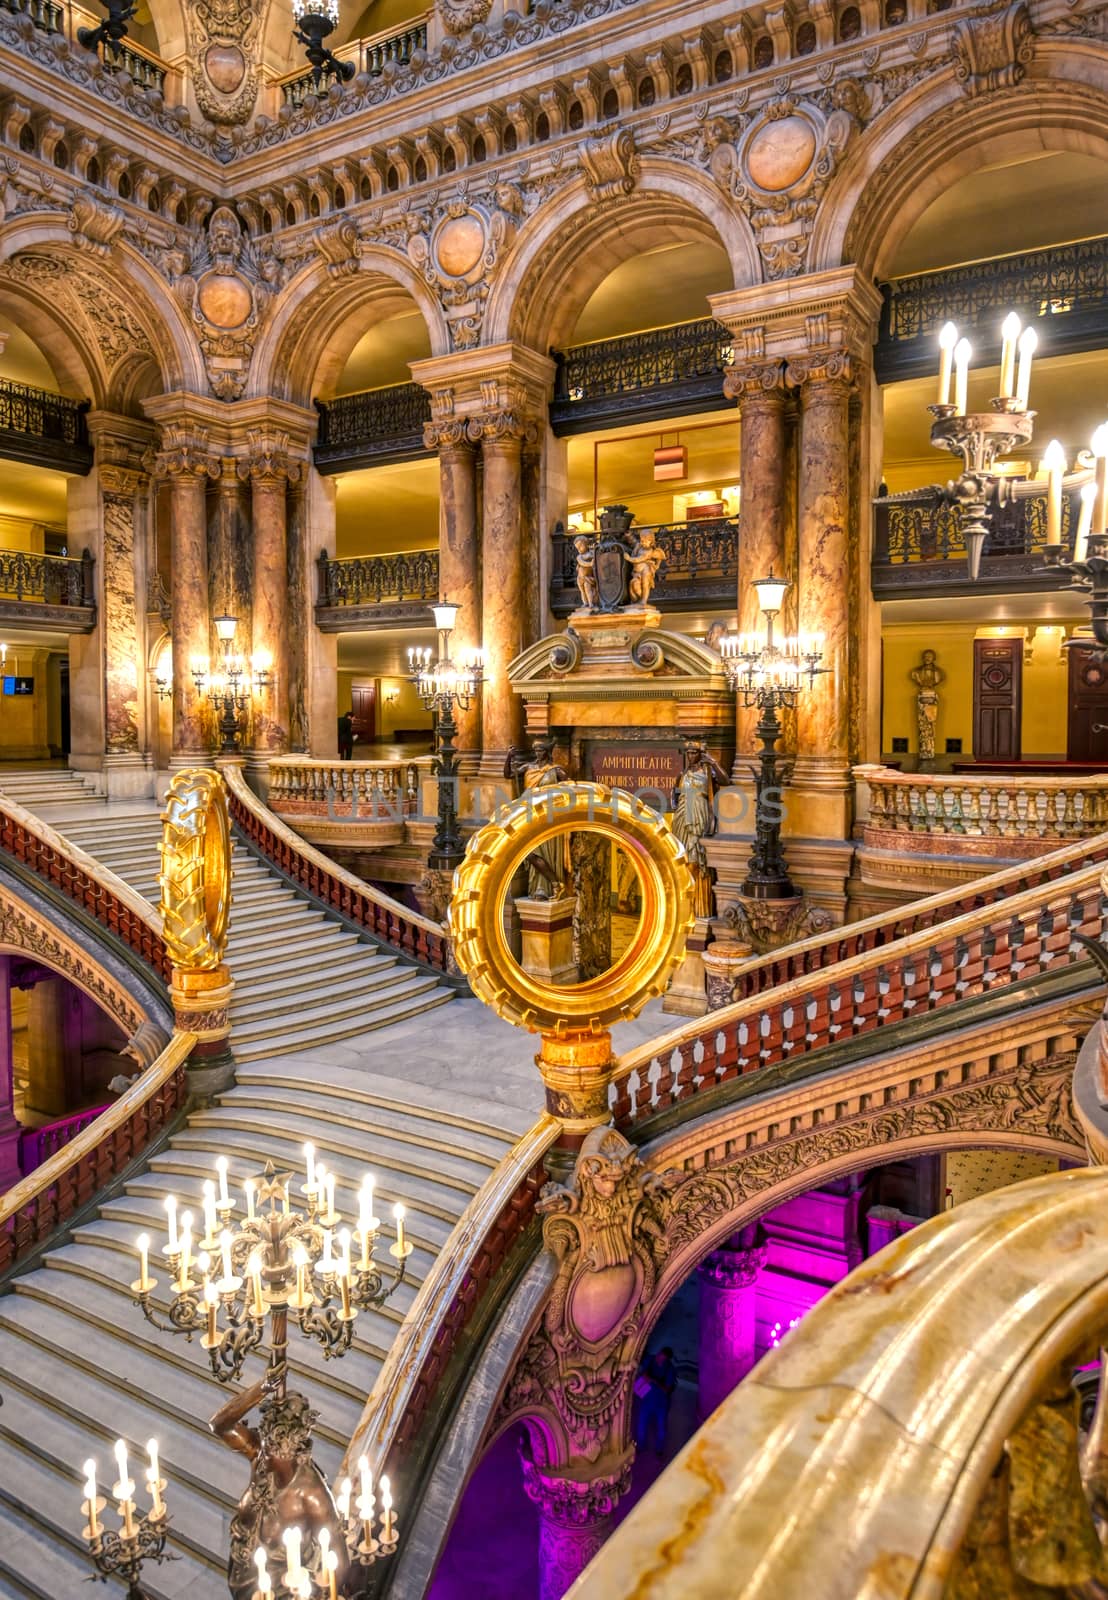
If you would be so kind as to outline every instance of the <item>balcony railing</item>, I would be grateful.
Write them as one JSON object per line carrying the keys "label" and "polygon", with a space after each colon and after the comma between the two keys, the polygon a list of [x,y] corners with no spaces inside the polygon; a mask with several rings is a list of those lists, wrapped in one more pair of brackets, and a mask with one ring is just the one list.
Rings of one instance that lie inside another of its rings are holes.
{"label": "balcony railing", "polygon": [[88,631],[95,623],[94,559],[86,549],[80,558],[50,556],[31,552],[0,549],[0,617],[6,620],[34,617],[40,608],[52,607],[51,622],[69,631]]}
{"label": "balcony railing", "polygon": [[[406,66],[415,50],[426,50],[428,38],[427,17],[421,17],[399,30],[377,34],[336,49],[335,53],[340,59],[354,60],[358,73],[371,77],[379,76],[388,61]],[[280,85],[283,104],[298,109],[308,96],[317,92],[313,72],[309,70],[287,79]]]}
{"label": "balcony railing", "polygon": [[412,458],[425,453],[422,429],[431,416],[430,395],[420,385],[408,383],[339,396],[329,402],[315,402],[319,413],[319,429],[314,453],[317,469],[324,474],[354,470]]}
{"label": "balcony railing", "polygon": [[405,819],[419,814],[421,770],[430,767],[430,757],[420,761],[327,761],[287,755],[270,762],[268,802],[270,809],[296,826],[305,818],[314,817],[344,822],[378,824],[385,830],[392,826],[401,838]]}
{"label": "balcony railing", "polygon": [[732,361],[729,334],[711,318],[646,331],[555,352],[556,370],[554,396],[549,410],[553,432],[563,435],[591,430],[613,419],[653,420],[699,411],[721,409],[736,404],[723,396],[723,371]]}
{"label": "balcony railing", "polygon": [[439,567],[438,549],[422,549],[374,556],[331,559],[323,552],[318,559],[318,594],[315,617],[323,632],[355,630],[367,623],[429,621],[428,607],[438,599]]}
{"label": "balcony railing", "polygon": [[136,84],[145,89],[152,89],[164,94],[168,69],[151,54],[129,41],[123,41],[116,52],[107,44],[102,44],[98,52],[101,61],[107,69],[126,73]]}
{"label": "balcony railing", "polygon": [[36,28],[48,33],[56,34],[64,31],[64,7],[53,0],[0,0],[0,7],[13,14],[28,16]]}
{"label": "balcony railing", "polygon": [[[876,500],[871,584],[875,598],[904,598],[936,593],[975,593],[984,589],[1027,592],[1066,587],[1069,581],[1063,573],[1046,567],[1044,557],[1047,530],[1045,485],[1022,482],[1006,487],[1005,499],[994,508],[991,533],[985,543],[978,583],[969,581],[961,508],[938,486]],[[1062,498],[1062,547],[1067,559],[1071,552],[1080,509],[1078,488],[1071,488]]]}
{"label": "balcony railing", "polygon": [[875,370],[882,383],[926,374],[936,366],[936,338],[944,322],[952,319],[971,339],[975,328],[988,327],[992,332],[1006,313],[1014,309],[1029,320],[1049,319],[1049,352],[1051,356],[1104,347],[1108,340],[1108,235],[898,279],[884,286],[884,304],[875,356]]}
{"label": "balcony railing", "polygon": [[0,457],[53,468],[84,476],[91,470],[93,459],[85,418],[89,402],[79,401],[6,379],[0,379]]}
{"label": "balcony railing", "polygon": [[[709,604],[722,604],[732,609],[735,604],[738,562],[739,517],[725,518],[632,528],[632,534],[649,531],[655,535],[657,545],[665,552],[666,562],[660,567],[651,602],[665,612]],[[556,530],[552,538],[553,552],[550,603],[555,616],[567,616],[581,604],[576,584],[576,559],[573,534]]]}

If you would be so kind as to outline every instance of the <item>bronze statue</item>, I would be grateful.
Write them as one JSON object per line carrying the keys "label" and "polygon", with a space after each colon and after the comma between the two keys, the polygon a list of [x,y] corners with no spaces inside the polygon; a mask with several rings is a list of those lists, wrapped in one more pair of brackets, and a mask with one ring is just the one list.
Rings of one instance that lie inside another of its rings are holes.
{"label": "bronze statue", "polygon": [[[542,900],[557,899],[566,894],[570,868],[568,856],[568,838],[564,835],[544,840],[527,859],[527,898]],[[532,745],[531,760],[525,760],[524,753],[516,749],[510,751],[505,764],[504,776],[514,778],[526,795],[570,780],[567,770],[554,761],[553,745],[549,740],[539,739]]]}
{"label": "bronze statue", "polygon": [[[283,1561],[283,1532],[292,1526],[302,1529],[301,1559],[306,1568],[315,1569],[319,1559],[319,1532],[328,1529],[331,1549],[337,1556],[336,1583],[341,1590],[350,1569],[343,1524],[325,1479],[312,1458],[312,1430],[316,1417],[303,1395],[284,1392],[284,1368],[275,1376],[272,1367],[264,1378],[228,1402],[210,1421],[210,1428],[217,1438],[252,1461],[251,1479],[231,1521],[228,1578],[232,1600],[253,1600],[258,1575],[253,1556],[260,1545],[266,1549],[272,1567]],[[250,1427],[244,1420],[249,1409],[260,1403],[259,1428]]]}
{"label": "bronze statue", "polygon": [[657,546],[654,531],[644,528],[637,536],[630,552],[625,552],[624,557],[631,569],[629,593],[632,603],[647,605],[656,582],[658,569],[665,560],[665,552]]}
{"label": "bronze statue", "polygon": [[694,879],[694,912],[697,917],[710,917],[712,913],[712,876],[704,847],[704,839],[715,833],[717,824],[714,802],[716,792],[730,783],[729,779],[701,741],[687,740],[684,754],[685,769],[673,792],[673,831],[684,846],[688,863]]}
{"label": "bronze statue", "polygon": [[910,671],[909,676],[917,688],[916,700],[919,770],[925,771],[933,768],[935,756],[935,731],[939,706],[938,687],[945,679],[946,673],[937,666],[935,650],[929,648],[923,650],[920,664]]}

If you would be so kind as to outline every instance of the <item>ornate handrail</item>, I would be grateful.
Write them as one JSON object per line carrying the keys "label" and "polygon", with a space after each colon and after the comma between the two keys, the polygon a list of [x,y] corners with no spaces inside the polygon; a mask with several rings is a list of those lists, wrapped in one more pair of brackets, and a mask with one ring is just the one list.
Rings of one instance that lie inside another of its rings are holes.
{"label": "ornate handrail", "polygon": [[317,469],[324,473],[346,470],[426,453],[423,434],[424,425],[431,417],[430,395],[426,389],[413,382],[336,396],[329,402],[315,401],[320,420],[314,455]]}
{"label": "ornate handrail", "polygon": [[0,597],[23,602],[30,600],[48,605],[95,608],[94,572],[94,560],[87,548],[79,558],[55,556],[20,550],[0,549]]}
{"label": "ornate handrail", "polygon": [[171,967],[157,912],[123,880],[4,793],[0,779],[0,848],[59,890],[141,958],[164,982],[169,983]]}
{"label": "ornate handrail", "polygon": [[65,1146],[0,1199],[0,1275],[37,1248],[62,1224],[87,1203],[144,1151],[153,1136],[161,1131],[186,1101],[186,1063],[198,1038],[191,1032],[176,1032],[158,1057],[119,1100]]}
{"label": "ornate handrail", "polygon": [[67,1145],[110,1106],[110,1103],[86,1109],[35,1127],[24,1128],[19,1135],[19,1164],[21,1172],[26,1175],[33,1171]]}
{"label": "ornate handrail", "polygon": [[[1043,1593],[1068,1593],[1101,1558],[1092,1513],[1082,1496],[1072,1392],[1060,1404],[1056,1375],[1089,1360],[1108,1322],[1108,1171],[1095,1167],[1037,1178],[972,1199],[926,1222],[858,1267],[830,1291],[728,1397],[666,1470],[665,1491],[633,1509],[567,1596],[567,1600],[682,1599],[697,1594],[812,1595],[841,1600],[878,1591],[888,1600],[935,1600],[944,1594],[967,1533],[977,1528],[977,1582],[1005,1573],[995,1592],[1012,1592],[1009,1547],[1052,1557]],[[1102,1475],[1104,1439],[1093,1437],[1093,1467]],[[1011,1503],[1008,1475],[995,1472],[1006,1453],[1011,1461]],[[1018,1496],[1031,1515],[1009,1516]]]}
{"label": "ornate handrail", "polygon": [[330,906],[377,938],[420,962],[447,974],[453,971],[449,940],[442,926],[412,910],[335,863],[300,837],[252,793],[238,765],[229,765],[221,770],[228,789],[231,815],[247,839],[287,877],[303,887],[311,896]]}
{"label": "ornate handrail", "polygon": [[421,772],[430,772],[431,756],[402,761],[329,761],[296,756],[280,756],[269,763],[270,783],[268,797],[271,810],[279,812],[359,817],[369,821],[378,818],[400,821],[419,812]]}
{"label": "ornate handrail", "polygon": [[[1064,878],[950,918],[937,931],[929,927],[789,980],[762,994],[754,993],[622,1055],[608,1094],[615,1124],[623,1128],[740,1076],[951,1004],[1039,973],[1059,959],[1073,959],[1073,933],[1100,934],[1105,911],[1099,859]],[[1108,838],[1101,835],[1096,854],[1102,858]]]}
{"label": "ornate handrail", "polygon": [[[667,558],[659,571],[650,601],[665,611],[681,605],[720,601],[734,608],[737,578],[740,525],[739,517],[723,517],[657,525],[632,526],[629,537],[650,531]],[[558,529],[552,536],[552,566],[550,602],[555,615],[567,615],[581,604],[576,584],[575,534]]]}
{"label": "ornate handrail", "polygon": [[556,433],[575,432],[593,426],[598,415],[648,411],[655,415],[676,414],[682,410],[722,409],[735,403],[722,396],[723,372],[732,360],[731,335],[710,317],[553,351],[556,367],[554,394],[550,408],[551,425]]}
{"label": "ornate handrail", "polygon": [[0,379],[0,455],[34,464],[43,464],[81,475],[88,474],[94,460],[85,420],[89,403],[7,379]]}
{"label": "ornate handrail", "polygon": [[936,852],[953,853],[990,841],[1001,841],[1014,852],[1044,853],[1049,841],[1085,838],[1102,832],[1108,824],[1108,775],[1087,777],[903,773],[877,764],[855,767],[854,776],[868,784],[871,811],[864,825],[864,842],[879,847],[897,849],[902,834],[933,836]]}
{"label": "ornate handrail", "polygon": [[0,0],[3,8],[16,15],[25,15],[29,17],[36,28],[48,33],[56,34],[64,31],[64,10],[62,5],[54,0]]}
{"label": "ornate handrail", "polygon": [[545,1112],[528,1132],[521,1137],[464,1210],[416,1296],[382,1366],[346,1453],[347,1464],[368,1453],[376,1475],[386,1468],[390,1455],[414,1439],[468,1320],[512,1246],[534,1216],[536,1200],[546,1176],[542,1160],[559,1135],[560,1123]]}
{"label": "ornate handrail", "polygon": [[318,580],[317,606],[321,608],[374,605],[396,602],[424,602],[429,605],[439,598],[439,556],[436,548],[367,556],[331,558],[324,552],[317,558]]}
{"label": "ornate handrail", "polygon": [[[381,32],[336,48],[335,55],[342,59],[355,61],[358,73],[371,77],[379,76],[388,62],[407,65],[414,50],[427,50],[429,13],[398,30]],[[310,70],[282,80],[280,86],[283,104],[297,109],[309,95],[316,92],[313,74]]]}

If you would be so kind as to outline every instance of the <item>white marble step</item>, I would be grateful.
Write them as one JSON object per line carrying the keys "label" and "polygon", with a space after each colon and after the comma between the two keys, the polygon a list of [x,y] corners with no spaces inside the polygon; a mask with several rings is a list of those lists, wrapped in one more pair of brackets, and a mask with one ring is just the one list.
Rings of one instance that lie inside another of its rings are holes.
{"label": "white marble step", "polygon": [[290,999],[295,993],[297,1000],[294,1014],[298,1025],[357,1016],[360,1011],[371,1012],[378,1007],[436,987],[437,979],[432,975],[394,963],[381,967],[369,967],[358,975],[339,980],[328,970],[309,983],[288,985],[284,995],[272,993],[259,996],[253,987],[238,989],[231,1006],[233,1026],[239,1028],[273,1022],[283,1028],[290,1015]]}
{"label": "white marble step", "polygon": [[307,1050],[381,1029],[392,1024],[423,1015],[426,1011],[445,1004],[454,998],[453,991],[438,987],[418,993],[408,1001],[368,1011],[360,1019],[356,1016],[345,1022],[290,1028],[277,1035],[248,1027],[234,1035],[234,1054],[239,1063]]}

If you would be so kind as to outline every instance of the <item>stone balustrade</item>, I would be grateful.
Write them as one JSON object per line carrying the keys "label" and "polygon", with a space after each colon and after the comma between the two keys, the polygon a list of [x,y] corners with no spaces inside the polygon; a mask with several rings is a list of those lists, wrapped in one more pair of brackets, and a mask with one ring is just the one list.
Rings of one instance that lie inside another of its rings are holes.
{"label": "stone balustrade", "polygon": [[268,798],[270,807],[280,815],[292,817],[307,815],[398,823],[419,812],[421,775],[430,770],[430,756],[406,761],[334,761],[288,756],[275,759],[269,763],[270,784]]}
{"label": "stone balustrade", "polygon": [[855,767],[855,776],[869,788],[869,814],[864,824],[864,844],[873,848],[939,854],[967,854],[975,856],[1031,856],[1048,852],[1056,843],[1094,836],[1108,827],[1108,776],[1029,776],[904,773],[877,764]]}

